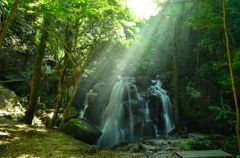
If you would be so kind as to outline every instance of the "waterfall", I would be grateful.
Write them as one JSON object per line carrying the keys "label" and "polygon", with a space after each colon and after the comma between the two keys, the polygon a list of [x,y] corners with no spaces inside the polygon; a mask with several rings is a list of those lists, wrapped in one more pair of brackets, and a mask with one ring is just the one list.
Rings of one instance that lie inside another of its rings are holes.
{"label": "waterfall", "polygon": [[146,103],[145,106],[145,122],[151,122],[150,117],[150,113],[148,103]]}
{"label": "waterfall", "polygon": [[164,128],[164,133],[168,134],[172,129],[174,129],[175,126],[173,120],[172,115],[173,117],[172,110],[172,106],[168,95],[167,95],[165,90],[163,89],[162,88],[162,82],[159,80],[151,80],[153,81],[151,82],[156,84],[152,86],[152,90],[154,90],[154,92],[157,96],[161,98],[162,105],[163,111]]}
{"label": "waterfall", "polygon": [[[102,132],[102,134],[97,143],[98,146],[102,148],[110,148],[116,145],[126,141],[132,141],[145,139],[150,138],[158,138],[163,133],[168,134],[174,127],[173,119],[172,114],[172,106],[169,98],[166,92],[162,87],[162,84],[160,80],[152,80],[152,85],[148,87],[147,93],[142,91],[141,92],[141,96],[136,85],[136,79],[129,77],[122,77],[117,80],[114,85],[112,89],[108,104],[104,104],[107,105],[102,107],[101,113],[97,113],[95,117],[99,117],[100,122],[98,126]],[[95,105],[91,98],[97,96],[96,90],[91,90],[87,93],[84,107],[80,113],[80,117],[85,117],[85,113],[87,108],[94,108],[93,106]],[[89,99],[91,100],[91,106],[87,105],[90,104]],[[99,90],[98,93],[102,93]]]}
{"label": "waterfall", "polygon": [[124,84],[123,80],[119,79],[114,86],[112,92],[109,102],[102,116],[101,126],[102,134],[98,141],[97,145],[106,148],[111,147],[119,143],[124,140],[124,133],[123,129],[120,128],[122,123],[121,121],[123,117],[123,102],[124,88],[125,82]]}
{"label": "waterfall", "polygon": [[103,134],[99,139],[98,146],[108,148],[125,141],[135,140],[135,126],[140,122],[143,116],[138,114],[141,109],[143,101],[138,92],[136,85],[134,85],[135,79],[130,77],[123,77],[118,80],[115,84],[112,91],[111,96],[109,100],[109,104],[106,107],[102,115],[101,128]]}
{"label": "waterfall", "polygon": [[80,112],[79,117],[83,119],[85,115],[86,109],[87,111],[88,106],[89,102],[88,104],[89,99],[89,95],[94,91],[92,90],[90,90],[86,95],[85,104],[84,102],[84,107]]}

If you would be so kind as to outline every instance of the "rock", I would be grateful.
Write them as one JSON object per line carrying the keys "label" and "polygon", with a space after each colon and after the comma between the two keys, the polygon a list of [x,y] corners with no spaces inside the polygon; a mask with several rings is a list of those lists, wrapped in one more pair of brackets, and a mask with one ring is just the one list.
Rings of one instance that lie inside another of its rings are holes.
{"label": "rock", "polygon": [[70,135],[75,138],[85,142],[89,144],[94,144],[96,143],[98,139],[101,135],[102,134],[100,130],[94,126],[90,124],[86,121],[82,119],[78,118],[74,118],[69,120],[65,123],[63,125],[61,129],[62,129],[62,131],[69,135]]}
{"label": "rock", "polygon": [[163,149],[166,150],[177,151],[180,150],[176,147],[172,147],[170,146]]}
{"label": "rock", "polygon": [[0,131],[0,138],[11,138],[11,134],[6,131]]}
{"label": "rock", "polygon": [[145,138],[153,138],[155,137],[155,133],[154,126],[152,123],[153,122],[147,122],[143,124],[141,123],[139,123],[135,125],[135,129],[134,133],[135,132],[134,134],[140,137],[142,137],[144,135]]}
{"label": "rock", "polygon": [[12,91],[0,85],[0,116],[2,116],[10,119],[17,120],[24,116],[25,109],[20,103],[16,94]]}
{"label": "rock", "polygon": [[[175,128],[177,127],[173,128],[170,132],[169,130],[168,136],[170,136],[177,135],[179,132],[179,128]],[[184,131],[185,133],[185,130]],[[182,134],[182,131],[181,132]]]}
{"label": "rock", "polygon": [[158,148],[155,146],[144,144],[142,144],[143,148],[147,151],[157,151]]}
{"label": "rock", "polygon": [[128,152],[134,153],[145,152],[146,151],[142,144],[140,143],[136,144],[132,144],[128,150],[130,151]]}
{"label": "rock", "polygon": [[166,143],[165,145],[166,141],[162,139],[152,139],[150,140],[145,140],[144,143],[149,145],[156,146],[161,146],[166,145]]}
{"label": "rock", "polygon": [[208,136],[204,134],[198,133],[188,133],[188,137],[191,138],[196,139],[207,138]]}

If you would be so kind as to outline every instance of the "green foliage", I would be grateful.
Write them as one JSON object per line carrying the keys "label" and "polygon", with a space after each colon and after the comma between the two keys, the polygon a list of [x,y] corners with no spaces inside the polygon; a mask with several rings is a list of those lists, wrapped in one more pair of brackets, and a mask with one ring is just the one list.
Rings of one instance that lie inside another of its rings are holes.
{"label": "green foliage", "polygon": [[216,121],[217,127],[218,125],[220,129],[225,129],[226,131],[233,132],[235,131],[236,117],[236,116],[235,112],[234,112],[232,107],[228,105],[208,105],[209,110],[212,112],[214,120]]}
{"label": "green foliage", "polygon": [[28,68],[25,68],[27,69],[17,72],[9,72],[7,76],[6,74],[6,78],[9,80],[23,79],[30,80],[31,78],[31,72],[32,70]]}
{"label": "green foliage", "polygon": [[[227,63],[218,61],[219,62],[214,62],[213,69],[213,70],[216,74],[218,81],[218,82],[224,90],[228,90],[231,86],[231,82],[229,77],[229,73],[227,65]],[[237,50],[238,51],[233,51],[233,60],[232,58],[233,64],[233,70],[235,73],[235,80],[237,84],[238,90],[240,87],[240,85],[238,84],[240,80],[240,76],[238,72],[240,68],[240,62],[239,51]],[[238,93],[239,95],[239,92]]]}
{"label": "green foliage", "polygon": [[45,76],[51,80],[55,80],[57,77],[56,70],[51,67],[51,66],[47,64],[43,64],[42,66],[42,70],[43,76]]}
{"label": "green foliage", "polygon": [[219,149],[230,153],[234,155],[237,155],[237,145],[236,138],[234,137],[229,137],[218,135],[215,135],[211,136],[206,136],[202,138],[195,138],[186,140],[181,142],[180,147],[183,150],[219,150]]}
{"label": "green foliage", "polygon": [[190,86],[187,86],[186,89],[186,93],[185,91],[186,98],[199,98],[201,96],[200,92],[196,89]]}
{"label": "green foliage", "polygon": [[181,141],[180,145],[180,149],[183,150],[191,150],[192,148],[192,141],[188,140],[184,140],[186,141]]}
{"label": "green foliage", "polygon": [[[157,74],[167,82],[169,93],[173,95],[173,59],[174,43],[176,43],[176,48],[178,71],[179,78],[178,79],[180,92],[179,93],[180,103],[183,108],[190,101],[196,99],[198,103],[191,103],[190,108],[203,116],[207,111],[200,111],[208,109],[212,115],[211,119],[214,120],[215,125],[211,127],[220,130],[224,133],[233,133],[234,129],[235,118],[230,78],[226,55],[225,40],[223,25],[221,0],[186,1],[178,4],[176,0],[168,0],[168,2],[161,4],[162,8],[158,14],[145,22],[146,31],[148,35],[154,30],[150,36],[147,43],[147,47],[144,51],[143,57],[138,64],[137,75],[143,75],[153,76]],[[239,98],[240,80],[239,72],[240,68],[239,46],[240,40],[239,36],[240,32],[239,25],[240,20],[239,17],[240,4],[238,0],[227,1],[227,20],[228,30],[230,37],[230,46],[233,58],[232,58],[235,75],[236,84]],[[149,38],[143,32],[142,38]],[[164,77],[166,73],[168,78]],[[193,118],[187,118],[191,120]]]}

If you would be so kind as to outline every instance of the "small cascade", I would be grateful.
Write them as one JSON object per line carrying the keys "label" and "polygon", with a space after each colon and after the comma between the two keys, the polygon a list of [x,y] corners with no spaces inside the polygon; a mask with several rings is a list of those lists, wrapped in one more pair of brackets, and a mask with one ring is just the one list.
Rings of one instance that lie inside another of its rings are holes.
{"label": "small cascade", "polygon": [[145,106],[145,122],[151,122],[150,115],[150,113],[148,103],[146,103]]}
{"label": "small cascade", "polygon": [[159,127],[158,127],[154,124],[153,124],[155,135],[156,138],[159,138],[160,136],[160,132]]}
{"label": "small cascade", "polygon": [[151,89],[155,95],[156,95],[161,99],[163,112],[164,129],[164,133],[168,134],[171,130],[175,128],[175,126],[173,121],[172,106],[169,97],[164,89],[162,89],[162,82],[159,80],[152,80],[153,86],[151,86]]}
{"label": "small cascade", "polygon": [[88,106],[89,102],[88,104],[90,94],[94,91],[92,90],[90,90],[86,95],[85,104],[84,102],[84,107],[80,112],[79,117],[83,119],[85,115],[86,109],[87,111]]}

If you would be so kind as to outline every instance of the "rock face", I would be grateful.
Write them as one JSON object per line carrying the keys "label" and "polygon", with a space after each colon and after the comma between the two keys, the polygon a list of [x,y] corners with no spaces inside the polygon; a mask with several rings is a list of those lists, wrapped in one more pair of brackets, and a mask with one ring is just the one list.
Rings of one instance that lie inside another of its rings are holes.
{"label": "rock face", "polygon": [[98,139],[101,135],[102,134],[100,130],[94,126],[90,124],[86,121],[82,119],[78,118],[73,118],[75,119],[72,119],[63,124],[62,129],[66,134],[70,135],[75,138],[85,142],[89,144],[94,144],[96,143]]}

